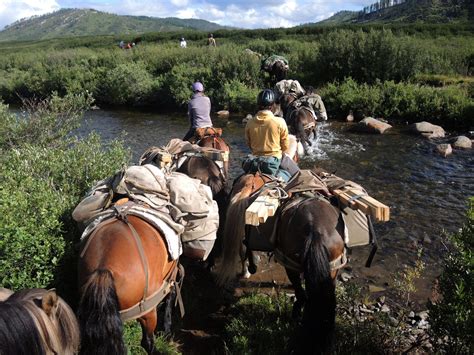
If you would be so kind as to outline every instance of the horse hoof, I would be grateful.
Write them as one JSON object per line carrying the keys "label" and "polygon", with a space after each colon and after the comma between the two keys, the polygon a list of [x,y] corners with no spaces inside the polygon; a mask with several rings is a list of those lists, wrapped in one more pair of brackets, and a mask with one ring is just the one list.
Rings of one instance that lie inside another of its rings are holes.
{"label": "horse hoof", "polygon": [[246,271],[246,272],[242,274],[242,278],[246,279],[250,278],[251,274],[249,271]]}
{"label": "horse hoof", "polygon": [[257,271],[257,266],[255,265],[249,265],[248,270],[250,273],[251,274],[255,274]]}

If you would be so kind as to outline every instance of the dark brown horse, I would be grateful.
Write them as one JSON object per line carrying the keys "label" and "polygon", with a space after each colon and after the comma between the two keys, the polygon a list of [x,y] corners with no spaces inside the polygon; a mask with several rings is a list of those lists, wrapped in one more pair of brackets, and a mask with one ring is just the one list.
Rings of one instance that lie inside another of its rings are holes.
{"label": "dark brown horse", "polygon": [[[300,197],[292,196],[284,205],[279,207],[280,214],[277,220],[277,237],[275,255],[280,263],[284,265],[289,279],[295,290],[296,300],[293,310],[293,316],[298,317],[303,307],[302,332],[300,343],[302,353],[312,354],[327,351],[330,347],[335,325],[335,310],[336,306],[335,281],[338,269],[344,265],[345,261],[343,233],[339,220],[339,210],[322,197],[304,198],[299,203],[292,205],[293,200]],[[234,185],[228,210],[223,243],[222,261],[218,273],[218,282],[222,284],[233,278],[240,253],[241,258],[250,254],[243,251],[243,242],[245,234],[245,211],[248,207],[251,194],[261,188],[267,180],[256,174],[249,174],[241,177]],[[305,288],[303,290],[300,274],[304,275]],[[250,259],[251,266],[255,261]]]}
{"label": "dark brown horse", "polygon": [[81,352],[85,354],[127,354],[122,335],[122,325],[125,320],[136,319],[141,323],[143,337],[141,344],[149,354],[154,351],[154,332],[157,325],[157,306],[165,296],[172,290],[178,267],[176,260],[170,260],[166,243],[161,233],[147,222],[135,216],[128,216],[120,218],[111,218],[101,223],[82,245],[79,263],[79,282],[81,289],[81,296],[78,311],[82,339]]}
{"label": "dark brown horse", "polygon": [[[202,138],[201,138],[195,143],[202,147],[207,147],[216,149],[221,150],[230,154],[230,148],[229,146],[220,135],[215,134],[211,133],[207,134],[205,133]],[[223,170],[225,178],[229,180],[229,166],[228,155],[226,160],[223,163]],[[209,132],[215,132],[211,127]]]}
{"label": "dark brown horse", "polygon": [[312,134],[314,139],[316,135],[316,120],[311,110],[304,106],[295,107],[291,105],[296,99],[295,95],[291,94],[283,94],[279,100],[281,109],[288,126],[290,132],[296,136],[297,140],[302,143],[305,153],[308,151],[308,146],[312,145],[310,138]]}
{"label": "dark brown horse", "polygon": [[272,78],[274,78],[275,83],[282,80],[286,79],[288,71],[288,65],[281,61],[276,61],[273,65],[269,73]]}

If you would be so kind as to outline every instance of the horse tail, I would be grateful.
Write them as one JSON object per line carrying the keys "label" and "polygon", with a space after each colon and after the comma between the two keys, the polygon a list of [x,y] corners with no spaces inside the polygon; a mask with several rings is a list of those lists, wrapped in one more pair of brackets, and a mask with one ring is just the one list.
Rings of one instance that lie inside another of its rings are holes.
{"label": "horse tail", "polygon": [[[323,243],[320,236],[311,229],[306,240],[304,255],[304,275],[307,298],[304,310],[303,321],[303,332],[307,335],[306,339],[311,339],[310,346],[318,348],[311,350],[311,353],[324,353],[329,350],[332,343],[335,327],[336,304],[335,285],[331,276],[329,253],[328,249]],[[318,337],[314,342],[314,336]]]}
{"label": "horse tail", "polygon": [[80,325],[82,338],[81,345],[81,353],[86,354],[126,354],[126,348],[123,341],[122,330],[123,324],[119,312],[119,304],[112,273],[108,270],[102,269],[98,269],[92,274],[83,288],[78,310],[78,317]]}
{"label": "horse tail", "polygon": [[235,268],[238,261],[239,253],[245,234],[245,211],[249,204],[249,197],[252,189],[244,187],[244,189],[234,195],[231,200],[226,213],[226,220],[222,244],[222,259],[217,275],[217,284],[222,285],[231,280],[235,275]]}
{"label": "horse tail", "polygon": [[213,175],[211,176],[210,176],[208,180],[208,184],[212,192],[212,194],[214,197],[222,190],[224,186],[224,182],[220,175],[217,176]]}

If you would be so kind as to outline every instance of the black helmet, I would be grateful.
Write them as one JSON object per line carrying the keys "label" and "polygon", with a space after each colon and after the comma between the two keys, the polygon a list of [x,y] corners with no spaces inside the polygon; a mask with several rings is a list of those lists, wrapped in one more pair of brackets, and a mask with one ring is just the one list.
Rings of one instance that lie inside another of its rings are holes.
{"label": "black helmet", "polygon": [[270,89],[265,89],[258,94],[257,99],[257,104],[262,107],[266,107],[270,106],[275,103],[275,99],[276,99],[274,91]]}

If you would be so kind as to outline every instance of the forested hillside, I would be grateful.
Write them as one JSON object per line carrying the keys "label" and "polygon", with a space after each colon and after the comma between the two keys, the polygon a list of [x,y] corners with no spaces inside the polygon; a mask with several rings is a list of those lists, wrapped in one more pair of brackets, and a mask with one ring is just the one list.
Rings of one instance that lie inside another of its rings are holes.
{"label": "forested hillside", "polygon": [[226,27],[208,21],[196,19],[162,18],[157,18],[142,16],[121,16],[102,12],[91,9],[61,9],[61,10],[48,14],[20,20],[6,27],[0,34],[0,41],[17,40],[37,40],[61,37],[86,36],[99,35],[116,35],[137,34],[146,32],[165,31],[192,30],[212,31]]}
{"label": "forested hillside", "polygon": [[387,23],[411,23],[415,22],[430,23],[468,23],[474,21],[474,5],[472,1],[468,0],[379,0],[365,7],[360,11],[342,11],[329,18],[318,23],[319,24],[368,23],[378,22]]}

